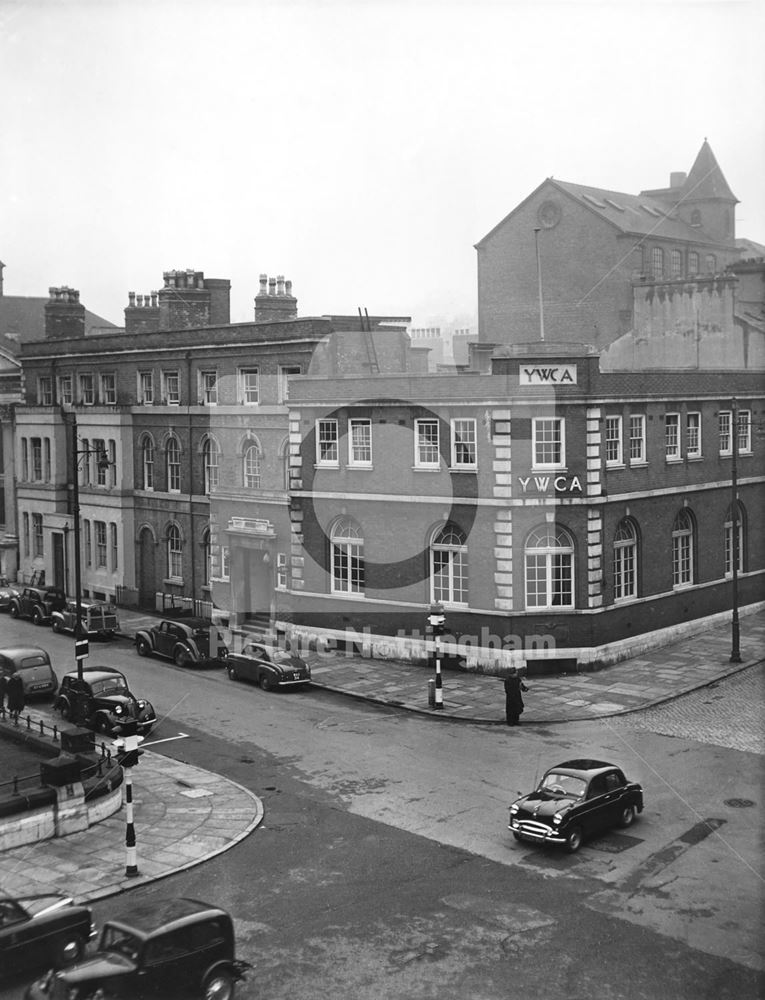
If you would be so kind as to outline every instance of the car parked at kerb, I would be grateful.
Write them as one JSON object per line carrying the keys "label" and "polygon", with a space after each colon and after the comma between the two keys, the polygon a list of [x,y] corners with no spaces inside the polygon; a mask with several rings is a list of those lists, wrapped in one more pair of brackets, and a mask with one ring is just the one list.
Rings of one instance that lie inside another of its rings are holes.
{"label": "car parked at kerb", "polygon": [[59,683],[48,653],[43,648],[34,646],[10,646],[0,648],[0,674],[8,680],[14,673],[18,673],[22,680],[25,700],[33,698],[46,698],[55,695]]}
{"label": "car parked at kerb", "polygon": [[10,610],[11,601],[14,597],[18,597],[20,593],[19,588],[13,585],[5,575],[0,575],[0,612],[6,612]]}
{"label": "car parked at kerb", "polygon": [[24,1000],[106,1000],[144,997],[213,1000],[233,1000],[236,982],[244,978],[251,965],[236,958],[233,922],[226,910],[196,900],[182,899],[137,901],[123,914],[104,923],[97,949],[82,961],[66,969],[50,972],[28,988]]}
{"label": "car parked at kerb", "polygon": [[150,702],[136,697],[130,690],[126,678],[119,670],[106,666],[88,666],[83,668],[81,680],[77,671],[68,672],[62,679],[60,691],[54,706],[66,721],[107,735],[119,735],[135,721],[137,734],[146,735],[157,722],[156,714]]}
{"label": "car parked at kerb", "polygon": [[557,765],[546,772],[535,791],[518,799],[511,805],[508,826],[516,840],[536,843],[562,845],[571,853],[577,851],[585,838],[615,826],[629,827],[643,810],[643,791],[640,784],[628,780],[618,766],[601,761],[588,759],[574,759]]}
{"label": "car parked at kerb", "polygon": [[250,640],[245,643],[240,653],[230,652],[227,661],[227,672],[230,680],[247,680],[258,685],[265,691],[294,688],[304,688],[311,682],[311,667],[299,656],[287,650],[278,648],[261,641]]}
{"label": "car parked at kerb", "polygon": [[[95,602],[83,599],[80,602],[80,620],[81,626],[79,632],[80,637],[92,639],[111,639],[115,637],[119,629],[118,619],[114,608],[104,602]],[[77,634],[77,601],[70,598],[61,609],[54,610],[51,615],[51,624],[53,631],[59,633],[63,632]]]}
{"label": "car parked at kerb", "polygon": [[216,627],[206,620],[199,618],[186,618],[181,621],[175,620],[162,620],[150,628],[137,630],[135,637],[137,651],[141,656],[160,655],[173,660],[177,666],[185,667],[190,666],[217,667],[226,665],[229,651]]}
{"label": "car parked at kerb", "polygon": [[91,910],[84,906],[74,906],[72,898],[57,894],[18,896],[0,895],[0,979],[26,970],[52,966],[59,967],[80,959],[84,953],[86,944],[91,936],[93,926]]}
{"label": "car parked at kerb", "polygon": [[10,599],[9,610],[12,617],[31,619],[35,625],[44,625],[50,623],[53,611],[58,610],[65,606],[67,598],[63,590],[55,587],[46,587],[26,586],[15,596]]}

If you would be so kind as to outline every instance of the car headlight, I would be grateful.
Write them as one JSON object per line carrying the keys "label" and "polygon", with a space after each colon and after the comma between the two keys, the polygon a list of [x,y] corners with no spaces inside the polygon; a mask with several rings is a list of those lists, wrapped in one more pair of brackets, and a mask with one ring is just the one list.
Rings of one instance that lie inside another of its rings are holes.
{"label": "car headlight", "polygon": [[115,704],[113,711],[115,715],[121,715],[123,712],[123,706],[119,704],[117,704],[116,706]]}
{"label": "car headlight", "polygon": [[143,700],[138,700],[137,702],[137,706],[139,710],[141,710],[145,709],[147,703]]}
{"label": "car headlight", "polygon": [[517,804],[514,804],[510,806],[510,815],[514,815],[518,813],[519,809]]}
{"label": "car headlight", "polygon": [[553,823],[557,825],[562,821],[563,817],[563,813],[557,811],[552,818]]}

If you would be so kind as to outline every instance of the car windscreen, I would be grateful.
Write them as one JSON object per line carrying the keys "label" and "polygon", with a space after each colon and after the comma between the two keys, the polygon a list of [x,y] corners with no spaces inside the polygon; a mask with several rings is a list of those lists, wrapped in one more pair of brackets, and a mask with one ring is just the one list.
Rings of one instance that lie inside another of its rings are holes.
{"label": "car windscreen", "polygon": [[106,695],[127,693],[128,689],[127,684],[122,676],[121,677],[109,678],[92,682],[91,688],[94,696],[102,696]]}
{"label": "car windscreen", "polygon": [[141,939],[124,929],[112,926],[107,924],[104,928],[101,939],[100,950],[115,952],[129,958],[133,961],[137,960],[141,947]]}
{"label": "car windscreen", "polygon": [[545,776],[540,786],[540,790],[548,792],[552,794],[561,794],[575,798],[582,798],[585,793],[587,785],[586,781],[582,778],[572,775],[555,772],[551,772]]}

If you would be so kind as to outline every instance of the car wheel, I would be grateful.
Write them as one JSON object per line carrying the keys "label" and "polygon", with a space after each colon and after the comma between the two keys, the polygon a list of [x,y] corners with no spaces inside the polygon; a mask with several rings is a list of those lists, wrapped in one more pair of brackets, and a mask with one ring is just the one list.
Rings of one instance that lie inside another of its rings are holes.
{"label": "car wheel", "polygon": [[42,614],[38,608],[34,608],[32,615],[32,622],[37,626],[42,626],[43,622],[43,618]]}
{"label": "car wheel", "polygon": [[234,993],[234,982],[233,978],[229,972],[225,970],[218,970],[210,975],[204,982],[203,991],[204,1000],[232,1000]]}
{"label": "car wheel", "polygon": [[574,853],[578,851],[582,843],[582,831],[580,827],[576,826],[570,829],[567,834],[565,844],[566,848],[569,853]]}
{"label": "car wheel", "polygon": [[634,805],[630,805],[623,808],[620,814],[619,825],[624,828],[631,826],[636,817],[636,811]]}
{"label": "car wheel", "polygon": [[71,933],[61,937],[57,942],[55,947],[54,964],[59,968],[72,964],[80,960],[84,953],[84,942],[81,936],[75,933]]}
{"label": "car wheel", "polygon": [[270,676],[264,673],[260,675],[259,681],[259,685],[262,690],[266,692],[269,692],[273,690],[274,685]]}
{"label": "car wheel", "polygon": [[12,604],[10,607],[10,613],[11,617],[15,618],[19,618],[20,614],[18,605]]}
{"label": "car wheel", "polygon": [[55,633],[59,633],[63,630],[60,622],[57,618],[52,621],[52,629]]}
{"label": "car wheel", "polygon": [[229,664],[227,667],[227,673],[230,680],[234,681],[238,680],[238,676],[234,666]]}
{"label": "car wheel", "polygon": [[102,734],[109,735],[111,731],[111,727],[108,718],[103,715],[98,715],[95,721],[95,727],[96,731]]}
{"label": "car wheel", "polygon": [[189,651],[184,647],[178,647],[174,654],[174,662],[179,667],[187,666],[191,661]]}
{"label": "car wheel", "polygon": [[150,645],[147,640],[143,638],[139,638],[137,642],[137,651],[139,656],[146,657],[151,653],[151,649]]}

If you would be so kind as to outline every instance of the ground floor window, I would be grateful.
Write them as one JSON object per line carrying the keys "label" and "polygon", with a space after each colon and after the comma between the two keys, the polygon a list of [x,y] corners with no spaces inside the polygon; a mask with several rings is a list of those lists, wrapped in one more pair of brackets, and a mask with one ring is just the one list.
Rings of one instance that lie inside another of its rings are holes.
{"label": "ground floor window", "polygon": [[363,594],[365,582],[365,572],[363,552],[364,541],[358,526],[348,518],[335,523],[330,536],[331,552],[332,592]]}
{"label": "ground floor window", "polygon": [[451,604],[468,602],[468,565],[467,538],[464,531],[455,524],[447,524],[434,533],[430,547],[431,571],[431,601]]}
{"label": "ground floor window", "polygon": [[619,524],[614,539],[613,572],[614,599],[618,600],[622,599],[633,598],[637,596],[637,535],[635,527],[632,521],[624,518]]}
{"label": "ground floor window", "polygon": [[532,531],[527,540],[525,550],[526,608],[535,609],[573,607],[574,548],[571,536],[563,529],[554,525],[546,525]]}

